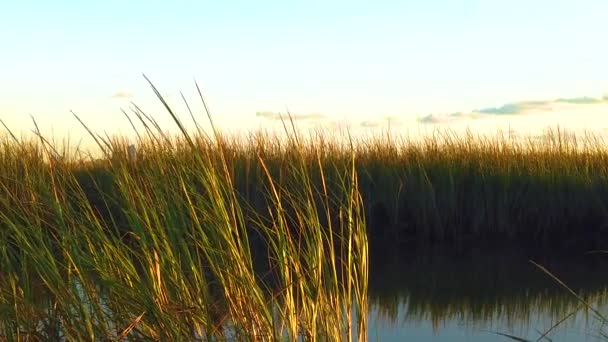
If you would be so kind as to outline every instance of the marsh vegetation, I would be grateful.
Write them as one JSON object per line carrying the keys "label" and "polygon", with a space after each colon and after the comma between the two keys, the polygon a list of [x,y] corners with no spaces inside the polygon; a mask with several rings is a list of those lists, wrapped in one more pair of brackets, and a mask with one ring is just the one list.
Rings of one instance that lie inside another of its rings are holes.
{"label": "marsh vegetation", "polygon": [[[100,161],[52,144],[36,130],[36,138],[19,140],[9,129],[0,142],[0,334],[5,340],[194,340],[367,340],[369,265],[368,241],[390,241],[394,249],[411,240],[425,243],[475,241],[506,239],[531,245],[561,243],[572,245],[591,241],[599,248],[605,237],[608,199],[608,151],[598,138],[591,136],[580,139],[555,130],[544,142],[441,132],[418,141],[386,134],[365,138],[300,135],[290,121],[286,123],[284,136],[261,132],[242,137],[225,136],[215,129],[205,133],[196,122],[192,133],[159,95],[181,133],[169,136],[151,117],[137,109],[128,116],[138,139],[134,142],[122,137],[103,137],[86,127],[105,155]],[[137,161],[133,157],[133,142],[136,147]]]}

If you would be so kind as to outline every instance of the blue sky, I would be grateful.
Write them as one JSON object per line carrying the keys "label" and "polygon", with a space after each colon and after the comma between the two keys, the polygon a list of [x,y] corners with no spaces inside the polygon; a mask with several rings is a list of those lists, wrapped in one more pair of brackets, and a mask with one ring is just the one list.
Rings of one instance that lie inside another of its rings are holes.
{"label": "blue sky", "polygon": [[[0,118],[17,129],[30,129],[29,113],[35,116],[44,128],[54,127],[56,136],[82,134],[70,113],[72,109],[99,131],[119,132],[129,126],[120,110],[133,101],[160,117],[162,110],[141,74],[146,73],[181,112],[186,113],[179,97],[180,90],[195,103],[193,79],[198,80],[218,121],[227,129],[250,129],[266,125],[267,119],[256,112],[318,113],[329,118],[369,126],[387,116],[399,118],[407,124],[420,124],[420,117],[464,113],[532,100],[552,101],[559,98],[601,97],[608,92],[608,47],[606,43],[608,0],[500,1],[482,0],[370,1],[154,1],[23,1],[4,2],[0,11]],[[607,113],[603,104],[570,106],[579,126],[596,127]],[[568,126],[568,116],[539,116],[536,124],[554,123],[557,117]],[[504,122],[518,121],[518,114],[499,118]]]}

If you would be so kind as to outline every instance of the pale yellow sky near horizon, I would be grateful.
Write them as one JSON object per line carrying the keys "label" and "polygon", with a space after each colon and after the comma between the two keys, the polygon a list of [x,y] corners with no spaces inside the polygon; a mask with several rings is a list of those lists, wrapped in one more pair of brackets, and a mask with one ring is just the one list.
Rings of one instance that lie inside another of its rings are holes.
{"label": "pale yellow sky near horizon", "polygon": [[[27,132],[34,127],[29,116],[33,114],[45,135],[60,140],[69,135],[73,143],[82,138],[90,146],[86,132],[69,112],[73,110],[98,133],[132,135],[130,125],[121,112],[132,100],[164,127],[176,131],[173,123],[140,73],[145,72],[186,122],[190,117],[179,95],[182,90],[201,122],[206,122],[192,79],[198,80],[218,126],[231,132],[282,127],[271,115],[256,116],[256,112],[285,113],[287,109],[304,118],[297,122],[304,131],[318,126],[332,129],[349,125],[352,131],[363,133],[386,128],[390,116],[392,129],[413,135],[438,128],[492,132],[499,128],[536,132],[554,125],[604,132],[608,125],[605,95],[608,91],[608,46],[602,43],[608,30],[608,0],[511,0],[414,1],[376,0],[279,2],[269,0],[177,1],[172,3],[129,1],[92,2],[23,0],[6,3],[0,12],[0,118],[15,132]],[[529,101],[553,102],[562,97],[573,105],[521,111],[518,106],[529,107]]]}
{"label": "pale yellow sky near horizon", "polygon": [[[448,130],[463,134],[468,130],[475,134],[488,135],[511,130],[522,136],[539,136],[547,129],[559,127],[575,132],[587,132],[608,137],[608,103],[601,102],[597,104],[551,104],[544,107],[515,114],[481,114],[470,111],[458,116],[441,113],[433,114],[434,123],[425,123],[423,116],[374,114],[357,116],[339,116],[326,113],[292,113],[299,130],[305,134],[319,130],[330,135],[334,135],[348,127],[350,133],[355,136],[369,136],[385,132],[390,127],[392,133],[413,138],[432,134],[434,130]],[[98,109],[102,108],[109,114],[103,115],[92,115],[84,111],[74,110],[96,133],[114,135],[127,136],[135,143],[135,136],[125,116],[120,111],[121,107],[131,115],[128,102],[136,98],[112,98],[104,102],[98,99],[99,104]],[[57,115],[34,116],[46,138],[54,138],[60,147],[65,138],[69,137],[71,146],[79,144],[83,150],[96,150],[94,142],[70,112],[67,110]],[[284,112],[262,112],[257,117],[254,112],[249,114],[246,121],[239,119],[238,123],[242,129],[234,129],[234,120],[212,112],[216,124],[224,131],[236,134],[246,134],[251,131],[264,130],[282,132],[284,126],[277,115]],[[178,129],[160,102],[154,99],[153,95],[142,99],[142,108],[147,114],[152,114],[162,127],[177,135]],[[167,100],[179,116],[190,129],[194,129],[188,112],[179,96],[169,95]],[[35,126],[27,115],[17,120],[13,117],[5,118],[0,115],[1,119],[12,129],[26,133]],[[206,129],[210,129],[200,101],[193,96],[189,102],[200,124]],[[81,104],[85,108],[95,103],[95,99],[84,99]],[[206,97],[213,112],[213,101]],[[35,112],[34,105],[31,112]],[[132,120],[136,120],[132,114]]]}

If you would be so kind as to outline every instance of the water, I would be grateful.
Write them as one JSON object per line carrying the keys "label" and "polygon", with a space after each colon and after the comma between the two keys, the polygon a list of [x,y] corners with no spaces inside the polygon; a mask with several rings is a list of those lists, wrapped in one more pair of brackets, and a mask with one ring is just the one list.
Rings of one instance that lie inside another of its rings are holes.
{"label": "water", "polygon": [[476,247],[442,245],[424,246],[412,244],[390,247],[385,244],[371,245],[369,335],[371,341],[514,341],[497,333],[502,333],[534,341],[566,316],[570,317],[549,333],[544,341],[601,341],[599,333],[608,331],[591,311],[583,309],[580,301],[529,261],[533,260],[544,266],[601,312],[608,314],[608,254],[587,254],[584,249],[552,249],[524,248],[513,244],[497,243]]}
{"label": "water", "polygon": [[[468,245],[400,243],[386,239],[382,241],[372,239],[370,246],[370,259],[368,333],[369,341],[514,341],[504,335],[511,335],[535,342],[544,332],[551,330],[543,341],[608,341],[599,335],[608,331],[590,310],[586,310],[579,299],[529,261],[532,260],[548,269],[602,314],[608,315],[608,254],[588,253],[589,247],[547,248],[542,249],[537,246],[523,247],[519,244],[502,242]],[[88,304],[88,299],[83,294],[81,300]],[[565,318],[564,322],[551,329]]]}

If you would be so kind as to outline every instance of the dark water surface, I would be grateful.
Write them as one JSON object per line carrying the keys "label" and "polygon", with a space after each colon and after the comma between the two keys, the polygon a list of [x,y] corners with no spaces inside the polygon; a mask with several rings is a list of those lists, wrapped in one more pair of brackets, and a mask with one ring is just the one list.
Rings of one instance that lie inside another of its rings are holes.
{"label": "dark water surface", "polygon": [[608,254],[588,254],[589,249],[581,248],[523,247],[514,243],[494,242],[475,247],[447,245],[424,246],[419,244],[396,244],[386,241],[373,243],[370,247],[370,273],[369,296],[370,300],[369,335],[371,341],[514,341],[497,333],[503,333],[535,341],[546,331],[565,317],[570,317],[549,333],[544,341],[601,341],[600,333],[608,331],[591,311],[585,309],[577,298],[545,273],[532,264],[530,259],[544,266],[594,307],[608,316]]}

